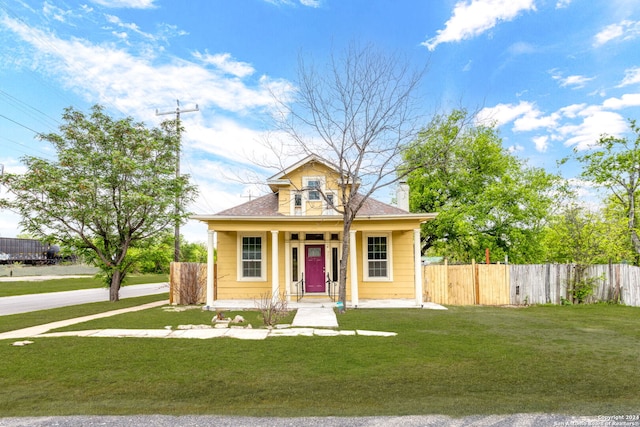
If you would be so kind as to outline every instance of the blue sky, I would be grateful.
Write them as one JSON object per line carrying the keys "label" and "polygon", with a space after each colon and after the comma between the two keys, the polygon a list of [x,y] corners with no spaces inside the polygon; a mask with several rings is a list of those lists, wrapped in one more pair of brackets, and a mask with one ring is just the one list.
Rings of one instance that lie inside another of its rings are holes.
{"label": "blue sky", "polygon": [[[177,98],[185,110],[199,106],[200,111],[181,115],[187,131],[183,139],[182,172],[191,174],[201,193],[191,209],[196,214],[214,213],[248,200],[248,194],[257,195],[262,189],[237,182],[251,171],[268,177],[276,171],[252,168],[255,159],[272,156],[261,142],[269,131],[268,112],[274,107],[270,91],[292,91],[299,57],[322,61],[351,42],[372,43],[378,47],[405,55],[417,68],[429,65],[420,93],[426,125],[431,114],[463,107],[498,125],[505,147],[532,164],[556,172],[556,162],[574,149],[586,150],[603,134],[628,136],[627,118],[640,119],[640,3],[635,0],[466,0],[455,1],[395,0],[47,0],[0,0],[0,162],[9,173],[23,170],[19,158],[27,154],[55,158],[50,146],[34,138],[37,132],[56,132],[63,109],[70,106],[86,111],[92,104],[101,103],[113,117],[133,116],[153,127],[166,117],[154,113],[175,111]],[[17,217],[6,211],[0,213],[0,236],[10,237],[18,234]],[[204,241],[204,226],[191,222],[182,230],[189,241]],[[561,171],[567,179],[574,178],[578,170],[571,164]],[[390,193],[378,197],[389,202]]]}

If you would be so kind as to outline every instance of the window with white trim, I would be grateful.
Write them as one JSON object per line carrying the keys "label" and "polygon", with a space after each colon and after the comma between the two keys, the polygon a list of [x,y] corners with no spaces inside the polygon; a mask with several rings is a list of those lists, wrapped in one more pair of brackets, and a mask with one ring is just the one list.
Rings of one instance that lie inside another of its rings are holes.
{"label": "window with white trim", "polygon": [[301,192],[295,192],[293,196],[293,214],[296,215],[302,215],[303,211],[302,194]]}
{"label": "window with white trim", "polygon": [[320,180],[315,179],[313,180],[308,180],[307,183],[307,187],[309,188],[308,195],[308,199],[311,200],[320,200],[321,198],[320,191],[319,191],[321,187]]}
{"label": "window with white trim", "polygon": [[380,234],[368,234],[363,237],[364,255],[364,279],[372,281],[387,281],[392,280],[391,259],[391,233],[382,233]]}
{"label": "window with white trim", "polygon": [[265,258],[266,246],[266,240],[264,234],[257,234],[255,235],[240,235],[238,239],[238,280],[253,280],[262,281],[266,280],[265,270],[266,256]]}
{"label": "window with white trim", "polygon": [[339,213],[335,210],[335,206],[336,196],[334,192],[327,192],[325,196],[326,197],[326,201],[324,210],[323,214],[326,215],[335,215]]}

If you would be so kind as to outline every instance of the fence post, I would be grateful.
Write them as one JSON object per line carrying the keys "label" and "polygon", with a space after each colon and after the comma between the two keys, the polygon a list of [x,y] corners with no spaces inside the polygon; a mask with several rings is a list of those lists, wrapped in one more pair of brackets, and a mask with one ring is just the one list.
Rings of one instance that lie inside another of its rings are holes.
{"label": "fence post", "polygon": [[474,259],[472,259],[472,273],[473,277],[472,277],[474,288],[474,301],[475,305],[479,305],[480,297],[479,292],[480,294],[479,283],[479,269],[478,264],[476,264]]}

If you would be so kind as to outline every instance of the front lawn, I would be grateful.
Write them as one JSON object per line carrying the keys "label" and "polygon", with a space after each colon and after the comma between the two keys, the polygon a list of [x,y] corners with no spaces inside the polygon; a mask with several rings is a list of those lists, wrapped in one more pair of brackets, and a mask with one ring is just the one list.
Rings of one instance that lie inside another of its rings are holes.
{"label": "front lawn", "polygon": [[[595,305],[591,306],[507,308],[477,307],[453,307],[446,311],[409,309],[351,310],[338,317],[341,330],[365,329],[398,332],[397,337],[340,336],[336,337],[273,337],[259,342],[225,338],[207,340],[134,338],[36,338],[34,344],[23,347],[0,345],[0,359],[5,367],[0,378],[0,416],[25,416],[79,414],[217,414],[271,416],[327,416],[441,414],[453,416],[531,412],[588,415],[638,414],[640,410],[640,309],[621,306]],[[162,328],[173,323],[172,314],[157,308],[100,320],[101,327],[131,328],[144,327]],[[73,329],[92,329],[97,323],[76,324]],[[203,313],[203,323],[210,320],[212,313]]]}
{"label": "front lawn", "polygon": [[123,299],[117,302],[111,302],[107,301],[69,306],[46,310],[36,311],[12,315],[0,316],[0,333],[54,322],[69,319],[131,307],[142,305],[151,302],[164,300],[168,302],[168,293],[164,293],[138,297]]}
{"label": "front lawn", "polygon": [[[11,281],[0,281],[0,297],[65,291],[85,289],[100,288],[106,287],[103,281],[92,276],[88,276],[83,278],[67,278],[63,277],[47,280],[30,280],[10,282]],[[147,275],[128,275],[122,286],[141,284],[169,282],[168,275],[162,274]]]}

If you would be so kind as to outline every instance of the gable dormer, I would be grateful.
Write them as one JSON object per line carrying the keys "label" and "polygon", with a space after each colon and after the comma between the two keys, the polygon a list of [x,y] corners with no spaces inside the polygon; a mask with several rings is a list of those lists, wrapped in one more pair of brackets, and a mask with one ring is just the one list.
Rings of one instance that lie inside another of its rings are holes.
{"label": "gable dormer", "polygon": [[339,183],[341,178],[337,170],[319,157],[311,155],[272,177],[266,180],[273,192],[279,193],[278,212],[283,215],[300,216],[331,215],[339,215],[332,207],[339,206],[340,196],[340,190]]}

